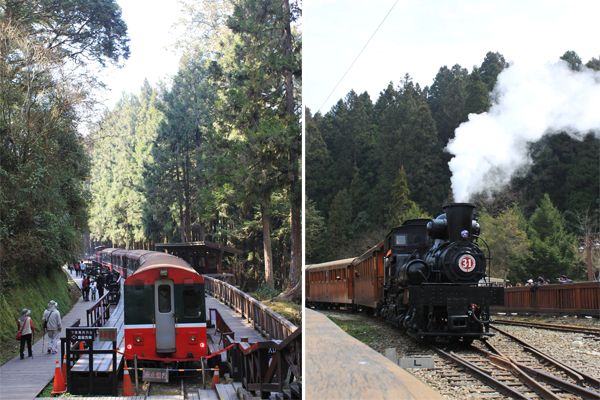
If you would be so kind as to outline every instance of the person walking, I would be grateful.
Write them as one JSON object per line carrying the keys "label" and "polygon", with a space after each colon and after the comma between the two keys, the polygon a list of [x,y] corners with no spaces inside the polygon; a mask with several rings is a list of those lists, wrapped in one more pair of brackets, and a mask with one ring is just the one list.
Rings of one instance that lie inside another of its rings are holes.
{"label": "person walking", "polygon": [[24,353],[25,343],[27,343],[28,353],[28,357],[33,357],[32,348],[32,337],[35,330],[30,315],[32,310],[23,309],[20,317],[18,321],[19,332],[20,336],[20,359],[23,360],[24,358]]}
{"label": "person walking", "polygon": [[82,282],[82,289],[84,301],[89,301],[89,281],[88,277],[84,275]]}
{"label": "person walking", "polygon": [[96,300],[96,297],[97,287],[95,282],[93,282],[90,284],[91,300],[94,301]]}
{"label": "person walking", "polygon": [[60,313],[57,308],[58,303],[52,300],[48,304],[46,310],[43,315],[43,324],[48,334],[49,339],[48,348],[48,353],[57,354],[57,345],[60,333],[62,330],[62,326]]}
{"label": "person walking", "polygon": [[75,269],[76,277],[79,277],[80,270],[80,266],[79,262],[76,262],[75,265]]}
{"label": "person walking", "polygon": [[99,295],[99,298],[102,298],[104,294],[104,290],[105,280],[103,273],[98,276],[97,282],[97,286]]}

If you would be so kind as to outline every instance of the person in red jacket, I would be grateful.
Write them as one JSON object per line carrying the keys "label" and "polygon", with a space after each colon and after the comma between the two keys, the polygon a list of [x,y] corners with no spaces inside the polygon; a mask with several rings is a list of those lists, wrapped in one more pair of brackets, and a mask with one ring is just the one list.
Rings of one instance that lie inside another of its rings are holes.
{"label": "person in red jacket", "polygon": [[23,309],[21,316],[18,321],[18,327],[21,334],[20,343],[20,359],[23,360],[24,358],[24,351],[25,343],[27,343],[28,353],[28,357],[33,357],[32,348],[32,336],[35,331],[30,315],[31,311],[27,309]]}

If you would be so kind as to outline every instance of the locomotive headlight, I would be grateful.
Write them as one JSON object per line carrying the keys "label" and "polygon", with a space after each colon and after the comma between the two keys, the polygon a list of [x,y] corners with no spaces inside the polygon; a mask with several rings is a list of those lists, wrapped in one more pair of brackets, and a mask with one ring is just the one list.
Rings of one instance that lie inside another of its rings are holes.
{"label": "locomotive headlight", "polygon": [[139,337],[136,337],[135,341],[137,342],[135,343],[139,343],[138,344],[142,342],[142,341],[141,337],[137,336]]}
{"label": "locomotive headlight", "polygon": [[168,277],[168,270],[166,269],[161,269],[159,273],[160,277]]}
{"label": "locomotive headlight", "polygon": [[190,341],[195,342],[196,340],[196,336],[193,335],[190,337]]}
{"label": "locomotive headlight", "polygon": [[141,335],[136,335],[134,339],[134,344],[137,345],[143,345],[143,336]]}

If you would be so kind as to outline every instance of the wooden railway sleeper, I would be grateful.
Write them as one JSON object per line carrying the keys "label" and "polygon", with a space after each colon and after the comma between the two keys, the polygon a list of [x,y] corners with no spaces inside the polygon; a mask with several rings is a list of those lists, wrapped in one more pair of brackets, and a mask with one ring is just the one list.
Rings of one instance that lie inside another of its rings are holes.
{"label": "wooden railway sleeper", "polygon": [[477,378],[489,386],[495,389],[506,396],[518,399],[530,399],[529,397],[522,393],[499,381],[493,377],[485,373],[478,368],[473,368],[467,363],[460,358],[446,352],[434,346],[430,347],[438,353],[462,366],[472,373],[477,376]]}
{"label": "wooden railway sleeper", "polygon": [[590,390],[572,383],[565,381],[550,374],[545,373],[526,366],[520,363],[515,360],[510,360],[517,366],[528,374],[546,382],[585,399],[598,399],[600,395],[599,393]]}
{"label": "wooden railway sleeper", "polygon": [[500,329],[493,327],[499,332],[507,336],[516,341],[525,347],[525,349],[543,358],[565,372],[580,384],[582,380],[594,388],[600,388],[600,380],[577,369],[567,365],[540,351],[523,340]]}
{"label": "wooden railway sleeper", "polygon": [[[494,349],[497,355],[492,354],[482,349],[476,348],[479,352],[486,354],[494,364],[499,365],[504,368],[506,367],[505,363],[509,362],[530,376],[537,378],[546,382],[565,391],[587,399],[598,399],[599,394],[582,387],[541,371],[536,370],[516,361],[514,358],[505,356],[490,344],[489,345],[490,348]],[[545,398],[547,396],[541,396]]]}

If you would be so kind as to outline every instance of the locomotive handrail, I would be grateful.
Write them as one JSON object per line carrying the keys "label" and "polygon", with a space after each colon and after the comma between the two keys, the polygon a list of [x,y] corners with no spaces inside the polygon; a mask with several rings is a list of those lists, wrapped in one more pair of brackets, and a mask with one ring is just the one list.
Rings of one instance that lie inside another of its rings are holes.
{"label": "locomotive handrail", "polygon": [[203,276],[205,281],[205,289],[215,297],[218,297],[248,320],[260,333],[268,339],[281,340],[285,339],[299,328],[277,313],[242,291],[229,284],[207,276]]}

